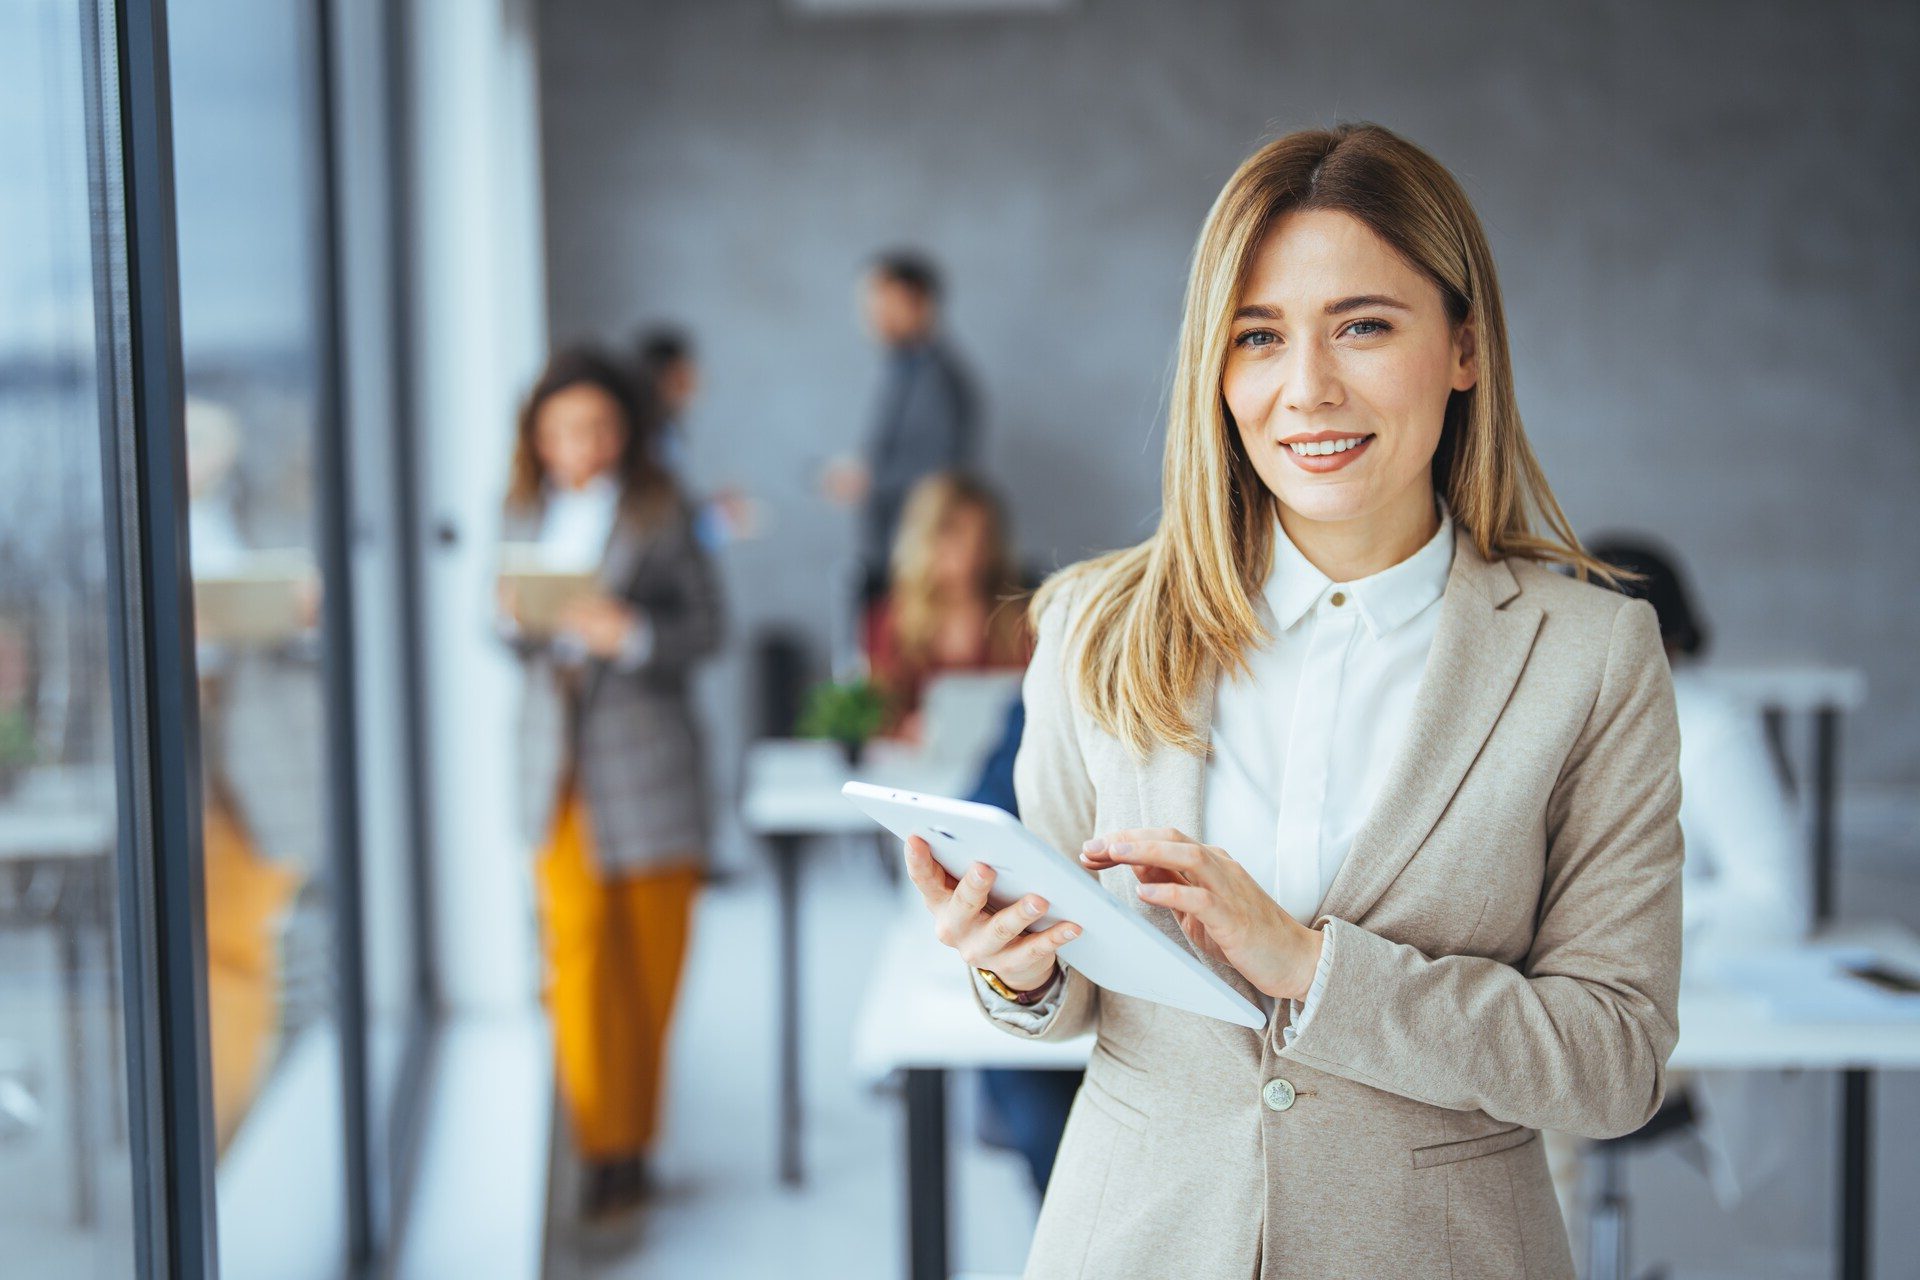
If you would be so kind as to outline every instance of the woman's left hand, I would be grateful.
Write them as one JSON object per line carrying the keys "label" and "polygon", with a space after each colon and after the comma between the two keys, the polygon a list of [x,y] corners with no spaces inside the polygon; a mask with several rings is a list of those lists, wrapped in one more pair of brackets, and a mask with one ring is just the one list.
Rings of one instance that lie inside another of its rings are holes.
{"label": "woman's left hand", "polygon": [[1119,864],[1132,867],[1141,884],[1139,896],[1143,902],[1171,910],[1184,934],[1204,953],[1235,968],[1260,992],[1276,998],[1304,1000],[1319,962],[1323,933],[1298,922],[1224,850],[1205,845],[1174,829],[1137,829],[1116,832],[1087,841],[1080,856],[1083,865],[1096,871]]}
{"label": "woman's left hand", "polygon": [[561,630],[578,636],[589,652],[596,657],[610,658],[619,653],[638,620],[637,612],[629,605],[611,596],[598,594],[583,597],[567,605],[560,613],[559,626]]}

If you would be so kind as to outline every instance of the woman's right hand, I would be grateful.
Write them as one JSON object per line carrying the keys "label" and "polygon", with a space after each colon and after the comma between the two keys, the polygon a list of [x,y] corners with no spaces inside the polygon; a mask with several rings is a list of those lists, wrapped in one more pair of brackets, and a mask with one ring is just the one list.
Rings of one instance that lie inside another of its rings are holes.
{"label": "woman's right hand", "polygon": [[496,581],[496,606],[500,616],[517,628],[521,625],[518,593],[514,585],[503,577]]}
{"label": "woman's right hand", "polygon": [[1010,989],[1024,993],[1047,986],[1055,974],[1057,949],[1080,934],[1078,925],[1059,921],[1041,932],[1026,932],[1046,912],[1048,903],[1037,895],[1028,895],[996,912],[986,909],[995,872],[982,862],[973,865],[964,879],[956,881],[934,858],[927,842],[918,836],[909,838],[906,848],[907,869],[934,919],[937,938],[957,951],[971,966],[991,972]]}

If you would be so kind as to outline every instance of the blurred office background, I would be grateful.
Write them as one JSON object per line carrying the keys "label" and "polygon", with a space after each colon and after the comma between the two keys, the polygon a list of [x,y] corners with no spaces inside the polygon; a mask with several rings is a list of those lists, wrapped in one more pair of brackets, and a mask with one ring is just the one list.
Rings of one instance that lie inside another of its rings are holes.
{"label": "blurred office background", "polygon": [[[982,472],[1004,496],[1020,561],[1038,572],[1143,536],[1157,513],[1159,428],[1189,249],[1220,183],[1261,139],[1294,127],[1369,118],[1409,135],[1454,170],[1479,208],[1501,268],[1522,414],[1577,529],[1650,533],[1683,556],[1723,668],[1747,672],[1791,778],[1797,839],[1831,853],[1826,922],[1920,927],[1920,596],[1909,523],[1919,492],[1920,218],[1920,10],[1883,3],[1456,5],[1034,0],[14,0],[0,6],[0,1017],[0,1271],[27,1276],[883,1276],[929,1273],[925,1119],[946,1134],[944,1248],[954,1274],[1017,1274],[1037,1207],[1018,1156],[983,1143],[969,1064],[909,1078],[879,1054],[870,997],[901,899],[869,837],[828,833],[782,844],[752,806],[795,694],[855,651],[856,518],[820,496],[821,467],[864,446],[883,364],[858,315],[861,279],[877,250],[912,245],[944,269],[946,328],[981,392]],[[728,643],[697,681],[717,830],[673,1037],[655,1189],[614,1231],[576,1221],[577,1159],[556,1108],[530,859],[512,808],[518,670],[494,633],[496,552],[515,410],[554,346],[587,339],[621,350],[660,323],[693,337],[703,389],[683,422],[692,484],[752,495],[758,529],[715,550]],[[1684,1134],[1623,1156],[1633,1262],[1685,1277],[1920,1275],[1920,1095],[1908,1060],[1865,1074],[1850,1112],[1838,1072],[1804,1070],[1774,1116],[1796,1156],[1725,1203]],[[795,950],[781,935],[780,856],[799,858]],[[1846,1169],[1846,1115],[1867,1116],[1870,1160]]]}

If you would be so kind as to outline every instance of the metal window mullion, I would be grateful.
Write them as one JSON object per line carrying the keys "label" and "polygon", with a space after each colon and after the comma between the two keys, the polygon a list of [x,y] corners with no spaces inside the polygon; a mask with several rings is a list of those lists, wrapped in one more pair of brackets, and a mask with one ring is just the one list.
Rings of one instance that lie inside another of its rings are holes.
{"label": "metal window mullion", "polygon": [[309,0],[302,15],[306,47],[313,51],[305,65],[307,97],[315,127],[309,219],[317,247],[311,262],[318,372],[315,423],[317,537],[323,590],[321,606],[329,871],[334,922],[338,1021],[342,1062],[343,1142],[348,1274],[359,1277],[374,1264],[376,1247],[371,1209],[369,1072],[363,903],[361,802],[357,763],[358,734],[350,465],[340,261],[340,195],[334,96],[333,33],[329,0]]}
{"label": "metal window mullion", "polygon": [[[116,85],[113,108],[95,116],[102,146],[96,176],[104,201],[95,210],[119,217],[96,225],[96,264],[109,272],[95,293],[108,299],[98,340],[118,381],[113,395],[102,397],[103,463],[110,583],[119,595],[109,621],[116,747],[121,964],[139,1274],[146,1280],[211,1280],[218,1272],[207,1002],[198,707],[187,518],[184,401],[165,0],[120,0],[111,8],[113,63],[110,76],[101,44],[92,50],[103,108],[109,79]],[[124,256],[124,296],[115,288],[115,241]],[[119,206],[114,206],[108,163],[117,163]]]}

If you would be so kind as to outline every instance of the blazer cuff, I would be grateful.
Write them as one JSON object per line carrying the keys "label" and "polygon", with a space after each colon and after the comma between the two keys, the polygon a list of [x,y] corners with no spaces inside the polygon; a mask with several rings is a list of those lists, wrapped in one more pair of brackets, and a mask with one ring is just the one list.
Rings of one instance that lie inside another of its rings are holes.
{"label": "blazer cuff", "polygon": [[560,631],[552,636],[548,644],[548,654],[553,661],[562,666],[578,666],[584,664],[590,652],[584,639],[572,632]]}
{"label": "blazer cuff", "polygon": [[1334,932],[1323,927],[1320,957],[1305,1000],[1289,1000],[1291,1019],[1282,1029],[1283,1047],[1290,1046],[1298,1035],[1304,1033],[1322,998],[1332,964],[1335,947]]}
{"label": "blazer cuff", "polygon": [[620,648],[614,656],[612,666],[619,672],[630,673],[644,666],[653,655],[656,639],[653,627],[645,615],[636,615],[634,624],[629,630]]}
{"label": "blazer cuff", "polygon": [[1005,998],[987,984],[977,968],[969,968],[975,989],[990,1017],[1030,1032],[1041,1030],[1059,1009],[1063,1001],[1065,987],[1064,970],[1055,971],[1045,995],[1032,1002],[1025,1004]]}

